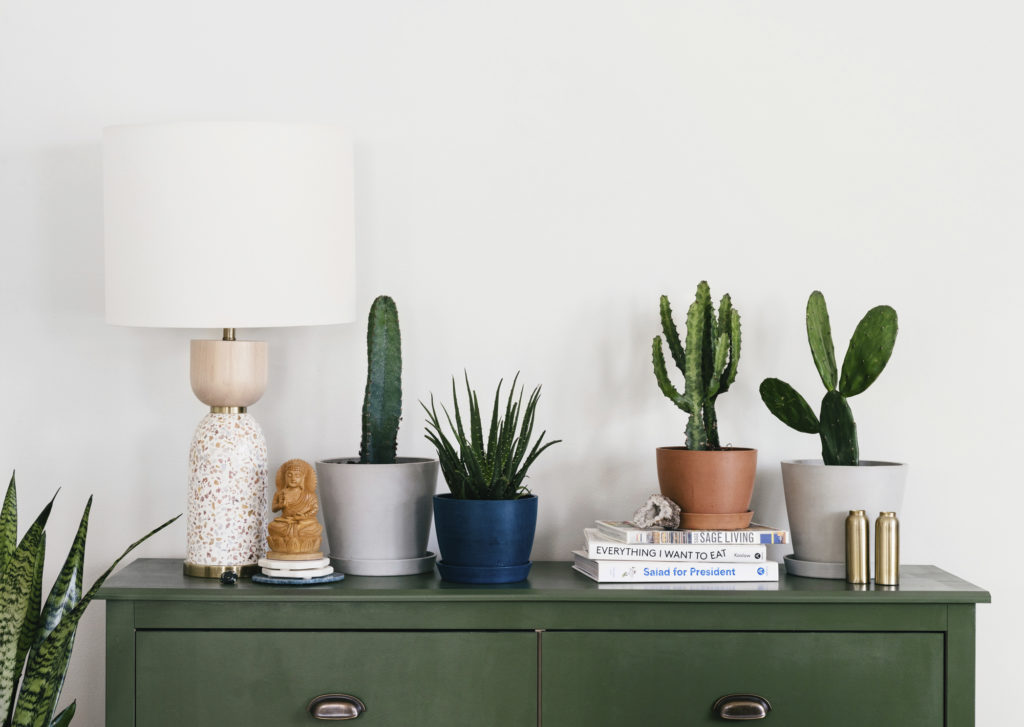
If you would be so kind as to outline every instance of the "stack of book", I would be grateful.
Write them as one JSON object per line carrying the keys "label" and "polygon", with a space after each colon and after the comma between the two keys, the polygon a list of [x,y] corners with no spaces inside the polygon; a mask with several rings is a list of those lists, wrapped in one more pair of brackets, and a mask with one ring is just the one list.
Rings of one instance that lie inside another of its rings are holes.
{"label": "stack of book", "polygon": [[755,524],[740,530],[673,530],[637,528],[629,522],[597,521],[596,527],[584,529],[585,548],[574,552],[574,569],[600,583],[736,582],[779,581],[779,562],[768,560],[765,546],[787,544],[788,532]]}

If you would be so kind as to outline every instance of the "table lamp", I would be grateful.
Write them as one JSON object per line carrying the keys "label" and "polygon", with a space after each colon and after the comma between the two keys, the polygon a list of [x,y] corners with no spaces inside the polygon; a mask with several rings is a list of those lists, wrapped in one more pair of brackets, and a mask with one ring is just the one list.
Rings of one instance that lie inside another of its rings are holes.
{"label": "table lamp", "polygon": [[190,379],[193,392],[210,410],[197,427],[189,454],[186,575],[217,578],[227,570],[249,576],[266,552],[267,452],[262,430],[246,409],[262,396],[267,382],[266,342],[237,340],[237,329],[332,324],[352,321],[355,313],[352,157],[350,140],[340,128],[331,125],[248,123],[184,123],[118,126],[103,130],[106,321],[116,325],[220,329],[222,340],[191,340]]}

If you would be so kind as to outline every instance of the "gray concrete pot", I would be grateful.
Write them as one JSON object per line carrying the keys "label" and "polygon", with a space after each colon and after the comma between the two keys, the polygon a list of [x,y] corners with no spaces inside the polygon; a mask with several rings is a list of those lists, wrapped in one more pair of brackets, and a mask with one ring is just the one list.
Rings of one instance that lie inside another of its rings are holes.
{"label": "gray concrete pot", "polygon": [[403,575],[432,571],[436,556],[426,551],[432,515],[432,500],[437,484],[439,462],[435,459],[398,457],[395,464],[358,464],[358,457],[317,461],[318,486],[332,565],[339,571],[354,575]]}
{"label": "gray concrete pot", "polygon": [[[880,511],[893,511],[901,515],[907,469],[907,464],[863,460],[859,466],[826,466],[819,460],[794,460],[781,463],[786,504],[794,552],[791,560],[787,555],[787,569],[792,573],[814,577],[845,578],[845,520],[850,510],[865,509],[871,532]],[[869,552],[873,551],[873,533]]]}

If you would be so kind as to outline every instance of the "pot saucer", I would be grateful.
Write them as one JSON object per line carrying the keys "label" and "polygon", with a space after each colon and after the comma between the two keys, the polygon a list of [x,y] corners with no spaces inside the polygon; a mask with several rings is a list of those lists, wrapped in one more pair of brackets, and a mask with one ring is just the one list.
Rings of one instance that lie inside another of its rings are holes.
{"label": "pot saucer", "polygon": [[747,528],[752,521],[753,511],[749,510],[745,512],[724,514],[681,512],[679,529],[702,530],[737,530]]}
{"label": "pot saucer", "polygon": [[490,584],[513,583],[524,581],[527,577],[533,562],[528,561],[522,564],[499,566],[467,566],[446,564],[442,561],[437,561],[437,568],[443,580],[457,583],[480,584]]}
{"label": "pot saucer", "polygon": [[435,554],[429,551],[424,555],[419,557],[407,559],[349,559],[330,556],[330,564],[338,571],[346,574],[360,576],[392,576],[411,575],[432,572],[436,558]]}
{"label": "pot saucer", "polygon": [[846,567],[844,562],[823,562],[799,560],[790,555],[785,555],[784,558],[787,574],[811,578],[845,580],[846,576]]}

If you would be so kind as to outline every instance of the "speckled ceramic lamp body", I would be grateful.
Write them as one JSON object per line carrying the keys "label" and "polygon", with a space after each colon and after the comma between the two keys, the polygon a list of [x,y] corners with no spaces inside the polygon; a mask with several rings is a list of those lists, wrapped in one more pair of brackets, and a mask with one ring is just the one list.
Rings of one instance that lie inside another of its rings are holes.
{"label": "speckled ceramic lamp body", "polygon": [[211,407],[211,412],[202,419],[193,437],[189,458],[187,548],[184,569],[187,576],[218,577],[228,569],[246,577],[258,571],[257,561],[266,555],[268,496],[267,447],[263,434],[255,419],[245,409],[263,395],[267,379],[267,355],[265,342],[234,340],[234,329],[225,329],[224,340],[195,340],[191,342],[190,381],[192,390],[201,401]]}
{"label": "speckled ceramic lamp body", "polygon": [[267,472],[267,447],[262,431],[254,418],[246,413],[209,413],[202,419],[193,437],[189,458],[186,570],[206,569],[211,571],[231,565],[239,572],[247,570],[246,566],[256,567],[256,562],[266,554]]}

